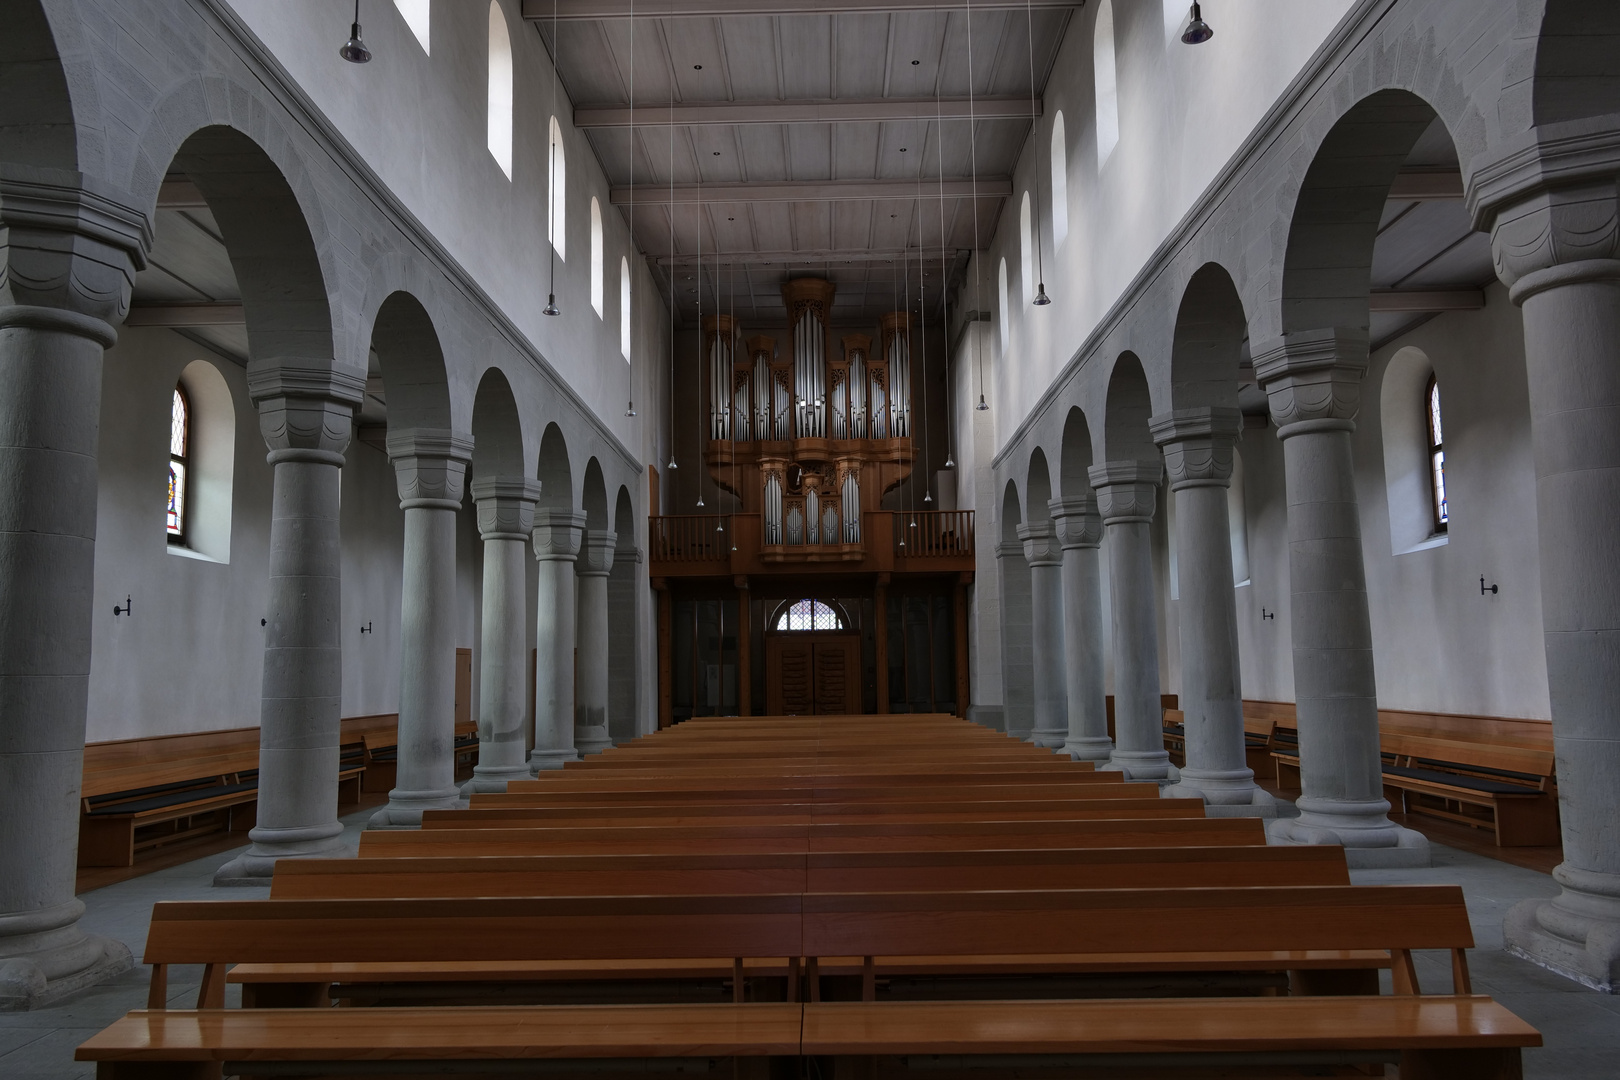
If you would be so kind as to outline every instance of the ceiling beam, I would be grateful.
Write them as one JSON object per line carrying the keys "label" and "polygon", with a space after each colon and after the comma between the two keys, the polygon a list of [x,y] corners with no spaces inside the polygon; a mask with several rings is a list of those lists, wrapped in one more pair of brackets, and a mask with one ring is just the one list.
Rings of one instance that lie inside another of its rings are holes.
{"label": "ceiling beam", "polygon": [[124,323],[127,327],[189,327],[246,325],[242,302],[173,303],[168,302],[134,301]]}
{"label": "ceiling beam", "polygon": [[[916,249],[848,250],[819,249],[791,251],[741,251],[734,253],[683,254],[658,256],[655,263],[660,266],[713,266],[718,262],[722,267],[731,262],[743,268],[764,268],[779,264],[895,262],[902,260],[916,262]],[[924,253],[924,269],[939,267],[939,253],[936,249]],[[952,250],[953,258],[967,253]]]}
{"label": "ceiling beam", "polygon": [[1479,310],[1485,308],[1485,296],[1483,290],[1475,288],[1453,289],[1378,290],[1370,293],[1369,310],[1374,313],[1431,313]]}
{"label": "ceiling beam", "polygon": [[[935,11],[960,11],[964,6],[961,0],[785,0],[669,0],[663,4],[654,0],[581,0],[523,0],[522,11],[525,19],[537,22],[593,20],[629,18],[632,14],[647,19],[736,16],[758,16]],[[975,10],[1068,10],[1083,7],[1083,0],[972,0]]]}
{"label": "ceiling beam", "polygon": [[[887,180],[682,184],[672,186],[651,184],[635,187],[614,187],[609,194],[612,205],[725,204],[756,202],[810,202],[897,199],[916,199],[919,195],[917,180]],[[976,186],[972,179],[923,179],[921,195],[924,199],[977,197],[982,198],[1002,198],[1012,195],[1012,183],[1009,177],[979,177]]]}
{"label": "ceiling beam", "polygon": [[[863,122],[959,120],[970,119],[970,101],[964,98],[941,100],[858,99],[815,102],[787,102],[765,101],[667,104],[662,103],[630,109],[626,106],[576,106],[574,124],[581,129],[623,128],[638,127]],[[980,120],[1025,119],[1040,115],[1040,102],[1026,97],[979,98],[971,103],[971,118]]]}

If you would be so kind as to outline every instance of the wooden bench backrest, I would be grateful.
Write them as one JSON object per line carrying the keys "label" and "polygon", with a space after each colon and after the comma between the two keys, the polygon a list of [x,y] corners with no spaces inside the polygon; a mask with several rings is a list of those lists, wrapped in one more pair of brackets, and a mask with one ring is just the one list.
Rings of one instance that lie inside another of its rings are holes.
{"label": "wooden bench backrest", "polygon": [[1014,810],[995,815],[971,807],[959,812],[874,814],[799,813],[773,813],[764,807],[754,816],[717,818],[698,816],[690,819],[662,811],[631,818],[557,818],[547,809],[511,808],[423,811],[423,830],[469,830],[516,827],[575,834],[622,829],[676,829],[683,835],[750,836],[790,835],[786,830],[821,832],[825,835],[909,835],[956,828],[994,833],[1038,829],[1065,822],[1138,818],[1157,819],[1202,819],[1205,812],[1201,800],[1163,799],[1089,800],[1041,811]]}
{"label": "wooden bench backrest", "polygon": [[359,742],[363,736],[370,734],[386,734],[390,736],[389,746],[397,736],[398,722],[398,713],[350,717],[340,719],[340,738],[343,743]]}
{"label": "wooden bench backrest", "polygon": [[1473,947],[1473,936],[1461,890],[1455,886],[1323,886],[1305,887],[943,893],[806,894],[804,898],[805,956],[1017,955],[1023,953],[1163,953],[1219,951],[1402,949],[1453,949]]}
{"label": "wooden bench backrest", "polygon": [[1074,788],[1045,796],[1020,799],[975,797],[974,789],[966,789],[953,799],[942,792],[932,798],[875,800],[834,798],[812,799],[790,792],[778,800],[700,802],[692,799],[674,801],[650,799],[617,803],[578,803],[565,799],[520,793],[474,793],[470,806],[471,810],[524,809],[557,820],[588,817],[623,818],[677,814],[684,817],[734,817],[784,813],[820,815],[826,814],[871,815],[976,812],[992,818],[1011,813],[1039,813],[1111,803],[1158,799],[1157,786],[1149,782]]}
{"label": "wooden bench backrest", "polygon": [[1245,733],[1264,735],[1268,740],[1272,738],[1278,725],[1275,719],[1256,717],[1245,715],[1243,719]]}
{"label": "wooden bench backrest", "polygon": [[[1078,784],[1045,782],[1019,785],[1000,784],[949,786],[908,785],[900,788],[876,787],[845,788],[771,787],[728,789],[664,789],[642,790],[634,787],[599,790],[588,788],[564,791],[523,789],[473,794],[473,807],[525,806],[570,808],[652,806],[664,807],[778,805],[785,802],[826,803],[857,803],[873,807],[929,801],[950,800],[957,802],[1015,802],[1078,798],[1135,798],[1137,788],[1156,789],[1156,785],[1123,783]],[[1120,772],[1094,775],[1120,777]]]}
{"label": "wooden bench backrest", "polygon": [[623,895],[717,895],[807,892],[967,891],[1005,889],[1152,888],[1172,879],[1182,886],[1349,885],[1348,871],[1341,849],[1324,846],[1283,847],[1124,849],[802,855],[642,856],[344,859],[283,860],[272,882],[272,899]]}
{"label": "wooden bench backrest", "polygon": [[180,734],[86,744],[80,797],[97,796],[153,786],[214,778],[258,767],[259,729],[255,727]]}
{"label": "wooden bench backrest", "polygon": [[1550,749],[1535,749],[1517,746],[1490,745],[1385,732],[1380,732],[1380,745],[1384,752],[1404,756],[1450,762],[1460,765],[1525,773],[1541,777],[1551,777],[1555,770],[1554,752]]}
{"label": "wooden bench backrest", "polygon": [[358,853],[363,859],[397,856],[495,856],[532,854],[693,853],[1021,850],[1041,848],[1158,847],[1265,845],[1263,823],[1253,818],[1143,819],[1018,823],[999,828],[956,824],[929,826],[925,832],[870,828],[858,833],[849,827],[756,829],[753,835],[728,834],[710,829],[664,828],[544,830],[526,828],[369,831],[362,834]]}
{"label": "wooden bench backrest", "polygon": [[921,787],[952,789],[960,787],[1020,784],[1115,784],[1125,782],[1122,772],[1098,772],[1080,769],[1058,769],[1026,774],[1001,772],[909,773],[895,771],[866,773],[858,775],[834,772],[771,773],[742,773],[724,770],[702,775],[695,770],[675,770],[662,774],[581,775],[555,771],[543,779],[509,781],[507,792],[578,792],[655,791],[708,793],[739,790],[783,792],[790,789],[881,788],[891,793]]}
{"label": "wooden bench backrest", "polygon": [[1554,750],[1551,721],[1454,714],[1445,714],[1379,709],[1380,732],[1461,741],[1479,745],[1514,746],[1550,751]]}

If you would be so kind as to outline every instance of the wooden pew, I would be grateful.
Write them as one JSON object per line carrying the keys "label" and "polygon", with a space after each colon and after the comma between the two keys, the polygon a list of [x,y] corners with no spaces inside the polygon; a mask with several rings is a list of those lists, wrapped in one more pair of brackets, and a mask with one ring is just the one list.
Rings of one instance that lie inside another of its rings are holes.
{"label": "wooden pew", "polygon": [[705,827],[743,829],[758,826],[791,825],[813,826],[1003,822],[1046,822],[1128,818],[1203,818],[1205,810],[1200,800],[1166,800],[1155,797],[1132,799],[1077,799],[1048,804],[927,804],[900,805],[871,811],[850,810],[838,804],[754,806],[752,814],[689,814],[678,810],[626,808],[640,813],[629,814],[561,815],[549,808],[502,807],[461,810],[424,811],[423,829],[481,829],[525,826],[540,829],[574,829],[668,827]]}
{"label": "wooden pew", "polygon": [[1486,745],[1381,731],[1381,749],[1388,757],[1382,773],[1387,798],[1403,812],[1425,814],[1493,831],[1498,846],[1549,846],[1561,843],[1553,778],[1555,763],[1553,750],[1503,745]]}
{"label": "wooden pew", "polygon": [[1017,1077],[1177,1075],[1180,1068],[1196,1068],[1199,1076],[1345,1075],[1339,1069],[1384,1071],[1383,1063],[1397,1063],[1405,1080],[1515,1080],[1522,1075],[1519,1049],[1543,1044],[1539,1032],[1488,997],[1254,998],[1007,1002],[824,1002],[805,1005],[801,1052],[830,1066],[830,1080],[916,1076],[919,1071],[954,1078],[982,1075],[987,1065]]}

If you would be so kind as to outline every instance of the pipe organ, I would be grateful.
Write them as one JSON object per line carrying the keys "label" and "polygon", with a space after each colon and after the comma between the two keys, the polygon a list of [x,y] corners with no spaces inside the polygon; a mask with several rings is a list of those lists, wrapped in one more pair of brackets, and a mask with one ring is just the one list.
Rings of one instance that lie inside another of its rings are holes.
{"label": "pipe organ", "polygon": [[767,548],[796,549],[809,558],[859,558],[863,514],[878,511],[882,497],[909,477],[914,457],[912,403],[912,326],[907,312],[890,312],[879,321],[876,351],[872,335],[845,332],[835,344],[829,321],[836,286],[820,278],[796,278],[781,287],[787,323],[785,356],[772,336],[746,337],[733,317],[717,314],[703,320],[702,349],[709,421],[708,467],[717,485],[739,498],[743,512],[762,516],[762,539]]}

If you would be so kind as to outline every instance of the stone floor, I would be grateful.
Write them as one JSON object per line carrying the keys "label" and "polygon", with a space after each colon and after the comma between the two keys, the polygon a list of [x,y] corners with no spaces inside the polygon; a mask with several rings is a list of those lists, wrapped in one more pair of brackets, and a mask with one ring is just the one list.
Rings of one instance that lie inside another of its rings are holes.
{"label": "stone floor", "polygon": [[[1547,1046],[1525,1053],[1525,1077],[1561,1080],[1610,1080],[1620,1074],[1620,997],[1594,992],[1502,952],[1501,924],[1505,911],[1520,899],[1557,893],[1549,876],[1436,844],[1432,868],[1420,870],[1366,870],[1352,873],[1358,883],[1454,883],[1463,887],[1478,943],[1470,958],[1475,990],[1497,999],[1543,1032]],[[0,1014],[0,1078],[7,1080],[62,1080],[94,1077],[93,1067],[72,1061],[74,1047],[130,1009],[144,1007],[148,971],[139,965],[131,972],[59,1006],[30,1013]],[[86,893],[86,929],[126,941],[138,958],[142,950],[152,903],[160,899],[247,899],[265,895],[257,889],[213,890],[210,875],[234,853],[228,851]],[[1418,956],[1420,983],[1430,992],[1449,989],[1450,967],[1445,953]],[[170,1002],[177,1008],[194,1004],[201,968],[176,968],[170,974]],[[346,840],[353,846],[372,810],[368,808],[346,817]],[[227,997],[232,1006],[240,1002],[234,987]]]}

